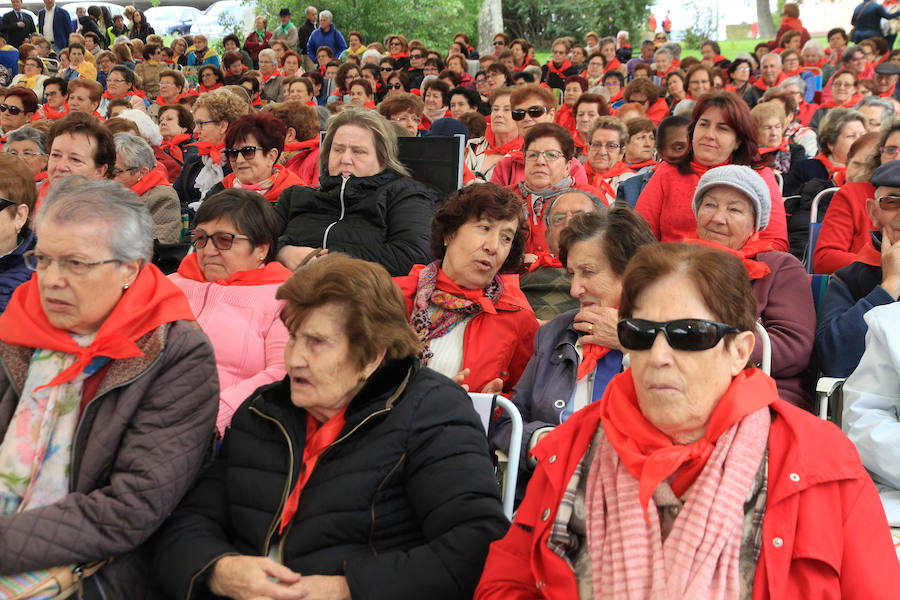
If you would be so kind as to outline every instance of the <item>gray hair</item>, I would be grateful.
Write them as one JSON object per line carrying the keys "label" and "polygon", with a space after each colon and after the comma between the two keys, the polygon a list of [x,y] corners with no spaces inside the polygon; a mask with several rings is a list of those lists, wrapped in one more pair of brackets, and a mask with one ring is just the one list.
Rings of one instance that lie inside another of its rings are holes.
{"label": "gray hair", "polygon": [[275,64],[277,68],[279,60],[276,51],[270,48],[265,48],[259,52],[259,56],[264,56],[270,58]]}
{"label": "gray hair", "polygon": [[370,131],[373,137],[377,158],[382,169],[387,169],[408,176],[410,171],[399,161],[397,135],[392,123],[383,117],[377,112],[362,107],[352,106],[346,106],[329,120],[327,132],[321,147],[319,160],[321,173],[329,173],[328,166],[329,157],[334,137],[338,129],[345,125],[354,125]]}
{"label": "gray hair", "polygon": [[867,127],[867,120],[860,112],[848,108],[836,107],[829,110],[819,126],[817,134],[817,142],[821,152],[830,155],[831,151],[828,146],[835,143],[844,127],[850,122],[855,120],[860,122],[864,128]]}
{"label": "gray hair", "polygon": [[58,224],[77,223],[101,224],[106,226],[107,244],[115,260],[130,262],[137,260],[148,261],[152,258],[153,248],[152,219],[147,206],[133,191],[112,180],[93,180],[78,176],[70,176],[56,182],[42,204],[37,216],[35,229],[39,232],[42,221],[49,219]]}
{"label": "gray hair", "polygon": [[690,119],[694,108],[696,104],[696,100],[685,98],[676,105],[672,113],[673,115]]}
{"label": "gray hair", "polygon": [[157,163],[153,150],[147,142],[142,138],[126,132],[122,132],[114,135],[114,142],[117,155],[121,156],[124,162],[127,167],[136,169],[147,168],[151,170],[156,167]]}
{"label": "gray hair", "polygon": [[825,55],[824,49],[820,43],[814,40],[810,39],[804,45],[802,49],[801,53],[807,50],[811,50],[815,51],[817,55],[821,56]]}
{"label": "gray hair", "polygon": [[136,109],[127,109],[118,114],[119,117],[130,121],[137,125],[141,137],[148,141],[150,145],[155,146],[162,144],[162,135],[158,126],[146,112]]}
{"label": "gray hair", "polygon": [[546,224],[549,225],[549,220],[554,207],[561,196],[566,194],[573,193],[582,195],[589,199],[593,205],[593,211],[599,213],[605,213],[608,208],[603,200],[592,193],[582,189],[572,188],[560,190],[557,195],[553,196],[547,205],[544,211],[544,219]]}
{"label": "gray hair", "polygon": [[777,86],[778,89],[786,90],[789,86],[796,85],[800,93],[805,96],[807,89],[807,85],[805,80],[801,77],[796,75],[786,78],[782,83]]}
{"label": "gray hair", "polygon": [[893,117],[894,113],[894,106],[890,100],[877,96],[866,96],[856,107],[857,110],[867,106],[872,106],[881,108],[883,111],[882,117],[883,121]]}
{"label": "gray hair", "polygon": [[319,12],[319,17],[325,17],[331,21],[333,21],[333,14],[328,10],[324,10]]}
{"label": "gray hair", "polygon": [[376,49],[371,48],[364,51],[361,58],[361,63],[365,64],[368,58],[373,57],[376,59],[376,63],[381,60],[383,55]]}
{"label": "gray hair", "polygon": [[658,57],[660,55],[664,55],[668,56],[670,60],[673,60],[673,56],[670,50],[663,46],[656,50],[654,54],[654,58]]}
{"label": "gray hair", "polygon": [[676,42],[670,42],[662,45],[660,49],[666,49],[673,58],[675,60],[680,60],[682,49],[680,45]]}
{"label": "gray hair", "polygon": [[[46,135],[41,131],[35,128],[26,125],[10,132],[7,137],[7,142],[10,143],[24,141],[29,141],[33,142],[39,152],[43,155],[47,154],[46,141]],[[7,146],[7,151],[9,150],[9,146]]]}
{"label": "gray hair", "polygon": [[780,67],[781,64],[782,66],[782,62],[780,54],[771,52],[764,55],[760,60],[760,66],[762,66],[762,63],[768,59],[774,59]]}

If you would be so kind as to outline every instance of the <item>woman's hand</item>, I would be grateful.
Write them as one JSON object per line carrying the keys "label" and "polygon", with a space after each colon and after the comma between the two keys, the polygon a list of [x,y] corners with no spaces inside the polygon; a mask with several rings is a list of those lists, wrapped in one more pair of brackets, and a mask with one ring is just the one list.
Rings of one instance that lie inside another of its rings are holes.
{"label": "woman's hand", "polygon": [[314,575],[310,576],[303,576],[298,583],[292,584],[291,589],[303,592],[302,598],[305,600],[350,600],[351,596],[347,581],[344,576],[329,576]]}
{"label": "woman's hand", "polygon": [[309,254],[313,253],[317,249],[310,247],[285,245],[277,254],[277,260],[283,264],[287,268],[294,271],[302,264]]}
{"label": "woman's hand", "polygon": [[[245,556],[225,556],[215,563],[207,585],[210,591],[214,594],[240,600],[247,600],[263,598],[274,600],[300,600],[308,596],[296,584],[302,580],[299,574],[267,557]],[[276,578],[277,582],[270,580]]]}
{"label": "woman's hand", "polygon": [[[482,388],[481,393],[494,394],[501,393],[503,388],[503,380],[499,377],[490,381]],[[470,375],[470,369],[466,368],[457,373],[452,379],[456,383],[460,385],[466,392],[470,392],[468,384],[464,384],[463,381]]]}
{"label": "woman's hand", "polygon": [[594,305],[582,309],[575,315],[573,328],[577,331],[587,333],[582,338],[583,344],[594,344],[617,350],[622,350],[618,340],[617,327],[619,319],[618,310],[614,308],[596,306]]}

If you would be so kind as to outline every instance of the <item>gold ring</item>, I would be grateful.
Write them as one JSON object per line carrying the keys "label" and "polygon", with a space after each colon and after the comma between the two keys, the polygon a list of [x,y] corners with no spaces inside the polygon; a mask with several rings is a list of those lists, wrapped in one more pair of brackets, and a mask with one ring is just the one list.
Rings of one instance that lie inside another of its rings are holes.
{"label": "gold ring", "polygon": [[593,323],[590,323],[588,324],[589,328],[589,333],[592,333],[593,331],[594,326]]}

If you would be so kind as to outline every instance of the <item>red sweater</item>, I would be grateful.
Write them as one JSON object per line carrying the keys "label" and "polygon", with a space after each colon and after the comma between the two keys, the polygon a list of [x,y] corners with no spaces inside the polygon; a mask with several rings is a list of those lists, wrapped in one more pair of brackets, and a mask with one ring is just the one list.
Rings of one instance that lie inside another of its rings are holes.
{"label": "red sweater", "polygon": [[[677,167],[665,162],[661,162],[639,197],[635,209],[647,220],[658,239],[665,242],[678,242],[687,237],[696,235],[697,221],[692,209],[693,196],[699,181],[699,176],[693,173],[686,175],[679,172]],[[775,250],[787,252],[789,247],[787,239],[786,220],[781,192],[771,169],[766,167],[759,171],[770,190],[772,208],[768,226],[759,233],[761,238],[775,240]]]}
{"label": "red sweater", "polygon": [[857,252],[870,240],[871,222],[866,211],[866,198],[874,198],[875,186],[867,182],[852,182],[844,185],[834,194],[826,212],[813,256],[814,272],[818,274],[830,274],[841,268],[854,262]]}

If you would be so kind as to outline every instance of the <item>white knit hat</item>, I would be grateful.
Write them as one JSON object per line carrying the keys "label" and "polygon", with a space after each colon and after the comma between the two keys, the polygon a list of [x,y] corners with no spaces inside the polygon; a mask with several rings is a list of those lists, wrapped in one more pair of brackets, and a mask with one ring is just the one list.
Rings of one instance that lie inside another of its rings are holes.
{"label": "white knit hat", "polygon": [[766,228],[769,222],[771,210],[771,202],[769,189],[764,179],[751,167],[739,165],[725,165],[708,170],[700,179],[693,198],[692,208],[696,217],[702,197],[710,188],[718,186],[727,186],[735,189],[747,196],[755,210],[756,221],[755,226],[756,231],[760,231]]}

